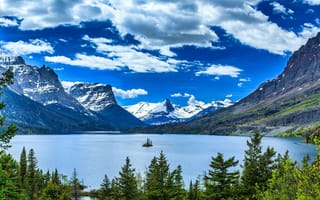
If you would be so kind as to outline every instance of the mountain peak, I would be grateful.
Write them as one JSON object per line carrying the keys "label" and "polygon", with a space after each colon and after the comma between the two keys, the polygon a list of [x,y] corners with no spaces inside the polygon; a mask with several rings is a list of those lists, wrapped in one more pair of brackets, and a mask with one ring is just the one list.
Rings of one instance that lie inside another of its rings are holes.
{"label": "mountain peak", "polygon": [[164,102],[165,107],[167,111],[167,113],[173,112],[175,109],[173,105],[172,104],[169,99],[166,99]]}
{"label": "mountain peak", "polygon": [[11,56],[4,53],[0,51],[0,65],[6,65],[4,66],[13,65],[25,65],[25,63],[24,59],[20,56]]}
{"label": "mountain peak", "polygon": [[75,84],[71,86],[68,90],[69,94],[75,98],[86,108],[93,111],[100,111],[104,109],[110,105],[117,105],[113,91],[111,85],[108,85],[96,83],[75,83]]}
{"label": "mountain peak", "polygon": [[307,89],[315,86],[319,84],[320,78],[320,33],[318,33],[316,37],[310,38],[305,45],[301,46],[298,50],[293,53],[288,62],[282,73],[277,77],[271,81],[267,81],[263,83],[258,87],[256,91],[247,96],[240,102],[249,102],[254,103],[268,100],[278,98],[284,95],[289,95],[294,93],[303,91]]}

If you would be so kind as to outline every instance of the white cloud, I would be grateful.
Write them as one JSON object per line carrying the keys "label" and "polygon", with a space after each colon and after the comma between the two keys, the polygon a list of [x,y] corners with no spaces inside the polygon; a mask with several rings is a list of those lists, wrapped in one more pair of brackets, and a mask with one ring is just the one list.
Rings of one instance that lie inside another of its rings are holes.
{"label": "white cloud", "polygon": [[11,19],[3,17],[0,17],[0,27],[4,27],[17,26],[19,25],[17,20],[15,19]]}
{"label": "white cloud", "polygon": [[236,85],[239,87],[243,87],[243,82],[240,82]]}
{"label": "white cloud", "polygon": [[50,43],[47,42],[39,39],[34,39],[36,40],[29,40],[29,42],[21,41],[22,40],[15,42],[0,42],[1,46],[2,49],[13,55],[26,55],[36,53],[48,53],[53,54],[54,52],[54,50]]}
{"label": "white cloud", "polygon": [[241,78],[240,77],[239,82],[250,82],[252,80],[249,78]]}
{"label": "white cloud", "polygon": [[112,88],[112,89],[115,96],[122,97],[120,98],[126,99],[130,99],[135,98],[141,95],[146,95],[149,93],[146,90],[142,89],[133,89],[127,90],[119,89],[115,87]]}
{"label": "white cloud", "polygon": [[78,25],[81,21],[102,20],[106,20],[111,18],[113,14],[113,10],[105,1],[101,0],[90,0],[82,1],[84,0],[61,1],[33,0],[23,1],[1,0],[1,8],[6,8],[1,10],[1,15],[6,16],[16,16],[22,19],[21,23],[20,28],[24,30],[30,30],[41,29],[49,27],[55,27],[62,24],[67,24]]}
{"label": "white cloud", "polygon": [[112,45],[110,44],[112,41],[106,38],[91,38],[87,35],[83,37],[83,40],[87,41],[94,45],[97,52],[101,53],[109,57],[112,57],[115,63],[114,65],[118,67],[127,67],[131,70],[135,72],[177,72],[176,65],[180,62],[171,58],[166,60],[162,60],[157,57],[150,54],[139,51],[135,46],[128,46]]}
{"label": "white cloud", "polygon": [[188,93],[181,94],[180,92],[176,93],[175,93],[169,96],[174,97],[189,97],[194,96]]}
{"label": "white cloud", "polygon": [[233,66],[214,65],[213,65],[212,65],[203,71],[196,72],[197,77],[198,76],[204,74],[208,75],[223,76],[229,76],[234,78],[238,77],[243,70]]}
{"label": "white cloud", "polygon": [[[16,16],[23,19],[19,27],[24,30],[32,30],[53,27],[63,24],[77,25],[82,21],[105,20],[111,20],[114,26],[120,31],[121,35],[128,33],[133,34],[141,43],[141,48],[156,50],[160,50],[161,54],[171,57],[176,55],[171,50],[172,47],[180,47],[184,45],[193,45],[199,47],[205,47],[214,48],[211,43],[213,41],[218,41],[219,39],[215,32],[209,28],[212,26],[217,26],[223,28],[229,34],[236,38],[243,44],[259,49],[263,49],[276,54],[283,54],[297,50],[302,45],[311,37],[320,31],[319,27],[302,26],[300,32],[296,33],[290,30],[285,30],[275,23],[268,20],[270,18],[257,9],[257,4],[263,0],[231,0],[233,1],[219,0],[212,1],[206,0],[189,1],[181,0],[172,1],[154,0],[128,0],[124,1],[118,0],[94,0],[54,1],[36,0],[22,1],[2,0],[0,5],[7,9],[1,11],[2,16]],[[280,4],[274,3],[274,7],[275,11],[293,14],[292,10],[285,8]],[[320,5],[319,0],[304,0],[304,2],[314,5]]]}
{"label": "white cloud", "polygon": [[316,6],[314,5],[320,5],[320,0],[303,0],[303,2],[308,4]]}
{"label": "white cloud", "polygon": [[67,90],[73,86],[73,85],[81,83],[82,82],[76,81],[75,82],[69,81],[61,81],[61,83],[64,89],[65,88]]}
{"label": "white cloud", "polygon": [[62,67],[57,67],[53,69],[55,70],[53,71],[63,71],[65,69]]}
{"label": "white cloud", "polygon": [[232,94],[228,94],[227,93],[226,98],[230,98],[234,95]]}
{"label": "white cloud", "polygon": [[286,8],[281,4],[277,2],[272,2],[269,4],[273,6],[273,12],[277,14],[283,14],[287,15],[295,13],[294,12],[293,10]]}
{"label": "white cloud", "polygon": [[76,54],[74,59],[71,59],[67,57],[63,56],[45,56],[45,61],[55,63],[65,64],[68,65],[86,67],[93,69],[106,70],[120,70],[120,66],[119,68],[120,63],[117,62],[107,58],[96,56],[90,56],[82,54]]}

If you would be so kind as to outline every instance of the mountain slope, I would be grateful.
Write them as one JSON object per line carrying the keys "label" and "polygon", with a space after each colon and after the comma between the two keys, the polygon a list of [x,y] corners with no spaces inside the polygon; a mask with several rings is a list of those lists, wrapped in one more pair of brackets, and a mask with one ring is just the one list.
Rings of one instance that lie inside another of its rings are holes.
{"label": "mountain slope", "polygon": [[117,104],[112,89],[111,85],[98,84],[86,83],[76,83],[67,89],[68,93],[73,97],[78,100],[82,106],[89,110],[97,116],[100,120],[110,124],[117,130],[127,128],[137,127],[146,125],[144,123],[127,111]]}
{"label": "mountain slope", "polygon": [[73,131],[118,130],[144,125],[141,121],[117,105],[110,85],[94,84],[89,85],[81,84],[72,89],[73,95],[66,92],[58,78],[57,74],[50,68],[44,66],[40,68],[26,64],[22,57],[9,56],[0,53],[0,73],[11,67],[14,73],[14,84],[9,86],[5,91],[1,97],[7,104],[4,113],[8,120],[17,124],[20,129],[19,133],[69,133]]}
{"label": "mountain slope", "polygon": [[181,132],[196,133],[219,134],[235,134],[248,133],[259,130],[265,133],[274,134],[287,130],[298,129],[302,127],[306,127],[320,122],[320,32],[316,37],[309,39],[307,43],[294,53],[289,60],[283,72],[276,78],[262,84],[252,93],[234,105],[203,117],[199,118],[187,123],[172,124],[163,126],[156,126],[147,128],[139,131],[166,132]]}

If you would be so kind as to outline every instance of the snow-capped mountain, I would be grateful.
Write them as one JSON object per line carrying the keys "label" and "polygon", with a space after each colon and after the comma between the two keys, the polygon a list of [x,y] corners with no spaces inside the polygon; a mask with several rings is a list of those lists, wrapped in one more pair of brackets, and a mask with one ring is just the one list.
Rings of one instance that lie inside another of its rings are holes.
{"label": "snow-capped mountain", "polygon": [[112,86],[103,84],[95,83],[82,83],[78,82],[74,83],[67,82],[63,82],[66,91],[73,97],[78,100],[78,101],[82,106],[96,115],[100,119],[107,122],[112,123],[115,127],[120,128],[127,128],[140,126],[144,126],[145,124],[133,115],[118,105],[115,99],[114,94],[112,90]]}
{"label": "snow-capped mountain", "polygon": [[86,83],[77,83],[68,88],[67,86],[66,90],[70,95],[77,99],[79,103],[87,109],[90,110],[97,112],[101,111],[107,107],[112,104],[117,104],[117,103],[113,94],[111,85],[107,85],[96,83],[92,84]]}
{"label": "snow-capped mountain", "polygon": [[74,110],[82,111],[84,110],[77,100],[72,97],[66,93],[59,80],[58,81],[58,77],[52,69],[48,67],[44,66],[40,68],[32,66],[26,64],[22,57],[18,57],[2,55],[0,57],[0,66],[7,70],[8,66],[13,68],[14,76],[14,84],[10,86],[10,89],[19,94],[30,98],[31,99],[44,105],[55,104],[59,104]]}
{"label": "snow-capped mountain", "polygon": [[0,73],[12,67],[14,74],[14,84],[9,86],[0,98],[9,102],[3,113],[5,113],[9,122],[13,122],[19,126],[24,128],[20,130],[30,130],[41,133],[48,132],[60,133],[74,131],[101,130],[116,130],[144,125],[141,121],[128,112],[117,104],[110,85],[94,84],[85,84],[83,83],[74,85],[66,91],[59,80],[57,75],[51,68],[44,66],[40,68],[35,66],[31,66],[26,64],[22,57],[8,56],[0,52]]}
{"label": "snow-capped mountain", "polygon": [[165,101],[156,103],[142,102],[132,105],[123,107],[135,116],[144,122],[152,125],[169,123],[187,121],[192,119],[195,117],[199,117],[206,114],[216,111],[217,109],[227,107],[233,104],[229,99],[222,101],[207,103],[195,100],[194,96],[191,96],[188,102],[188,105],[183,107],[173,104],[167,99]]}

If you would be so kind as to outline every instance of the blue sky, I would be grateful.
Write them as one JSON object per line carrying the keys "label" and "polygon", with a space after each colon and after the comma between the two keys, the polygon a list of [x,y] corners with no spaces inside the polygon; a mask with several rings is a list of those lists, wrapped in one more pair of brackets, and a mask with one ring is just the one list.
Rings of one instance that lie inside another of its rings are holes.
{"label": "blue sky", "polygon": [[192,1],[178,0],[174,1],[164,0],[76,0],[72,1],[56,0],[51,1],[43,0],[20,1],[16,0],[0,0],[0,49],[8,54],[23,56],[29,64],[38,66],[47,65],[55,70],[62,82],[98,82],[112,85],[119,105],[129,105],[141,101],[158,102],[168,98],[175,103],[185,106],[190,98],[205,102],[229,99],[236,101],[244,97],[257,88],[259,84],[278,75],[283,70],[290,55],[320,30],[320,0],[265,1],[261,0],[198,0]]}

